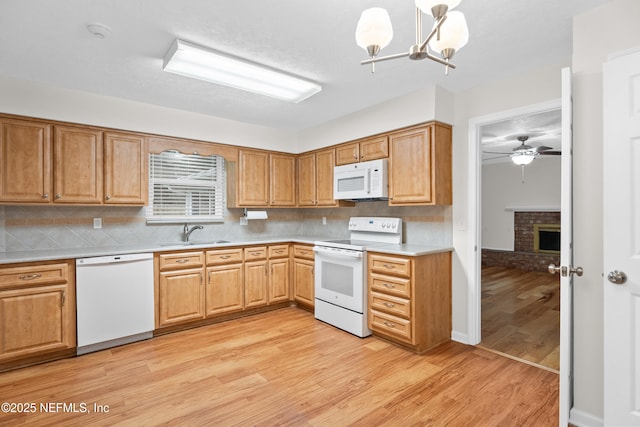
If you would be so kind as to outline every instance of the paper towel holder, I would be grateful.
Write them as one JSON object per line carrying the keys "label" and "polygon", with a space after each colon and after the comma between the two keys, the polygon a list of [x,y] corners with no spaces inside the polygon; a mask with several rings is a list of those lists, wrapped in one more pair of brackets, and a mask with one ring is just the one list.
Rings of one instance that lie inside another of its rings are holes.
{"label": "paper towel holder", "polygon": [[268,216],[266,211],[249,211],[246,207],[244,210],[244,218],[247,220],[264,219],[268,219]]}

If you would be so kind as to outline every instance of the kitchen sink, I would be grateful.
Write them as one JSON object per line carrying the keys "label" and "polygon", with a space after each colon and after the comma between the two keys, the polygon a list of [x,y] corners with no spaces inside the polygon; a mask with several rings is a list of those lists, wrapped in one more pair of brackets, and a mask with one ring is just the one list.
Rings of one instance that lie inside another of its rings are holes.
{"label": "kitchen sink", "polygon": [[230,243],[230,241],[226,240],[215,240],[217,241],[207,242],[181,242],[163,243],[159,245],[163,247],[168,246],[183,246],[204,245],[213,245],[217,244]]}

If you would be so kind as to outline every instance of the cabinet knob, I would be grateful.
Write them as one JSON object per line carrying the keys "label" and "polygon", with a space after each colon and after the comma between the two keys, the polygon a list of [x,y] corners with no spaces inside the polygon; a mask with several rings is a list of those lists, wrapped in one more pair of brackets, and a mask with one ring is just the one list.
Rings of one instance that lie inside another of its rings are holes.
{"label": "cabinet knob", "polygon": [[106,200],[110,200],[111,198],[110,194],[109,196],[108,194],[106,197]]}
{"label": "cabinet knob", "polygon": [[56,194],[55,197],[55,199],[60,199],[62,197],[61,194]]}
{"label": "cabinet knob", "polygon": [[50,196],[46,193],[42,195],[43,200],[44,199],[46,199]]}

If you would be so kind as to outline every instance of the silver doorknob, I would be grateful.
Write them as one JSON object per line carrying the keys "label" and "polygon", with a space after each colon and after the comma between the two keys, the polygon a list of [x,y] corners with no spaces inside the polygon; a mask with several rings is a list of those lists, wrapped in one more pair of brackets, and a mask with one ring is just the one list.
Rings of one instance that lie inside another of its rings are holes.
{"label": "silver doorknob", "polygon": [[548,267],[549,274],[553,274],[560,273],[564,277],[575,274],[579,277],[583,276],[584,271],[582,267],[577,267],[555,266],[554,264],[550,264]]}
{"label": "silver doorknob", "polygon": [[610,282],[616,284],[623,284],[627,281],[627,277],[625,273],[621,271],[615,270],[611,272],[610,272],[607,277]]}

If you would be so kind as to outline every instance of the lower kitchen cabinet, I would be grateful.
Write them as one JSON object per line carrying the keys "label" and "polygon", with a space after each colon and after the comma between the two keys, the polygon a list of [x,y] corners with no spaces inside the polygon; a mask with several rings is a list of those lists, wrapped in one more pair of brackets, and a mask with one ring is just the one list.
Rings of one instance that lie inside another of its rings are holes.
{"label": "lower kitchen cabinet", "polygon": [[241,264],[219,265],[220,266],[207,267],[206,304],[206,317],[233,312],[242,311],[244,307],[244,274],[243,265]]}
{"label": "lower kitchen cabinet", "polygon": [[285,302],[290,300],[290,257],[289,244],[283,245],[273,245],[268,247],[269,257],[269,268],[268,291],[268,303],[272,304],[280,302]]}
{"label": "lower kitchen cabinet", "polygon": [[203,275],[202,268],[192,269],[164,272],[160,272],[159,293],[158,297],[160,302],[158,310],[159,317],[158,321],[160,326],[169,326],[178,323],[196,320],[203,319],[205,315],[205,299]]}
{"label": "lower kitchen cabinet", "polygon": [[375,335],[381,336],[419,353],[426,351],[443,342],[450,340],[451,334],[451,252],[444,252],[413,257],[368,252],[368,307],[369,327]]}
{"label": "lower kitchen cabinet", "polygon": [[160,328],[197,320],[205,318],[204,254],[202,251],[192,251],[188,252],[166,253],[155,254],[156,282],[155,296],[156,300],[156,328]]}
{"label": "lower kitchen cabinet", "polygon": [[14,367],[51,359],[65,353],[73,353],[76,346],[75,267],[73,259],[51,263],[40,263],[8,265],[0,268],[0,371]]}
{"label": "lower kitchen cabinet", "polygon": [[268,275],[268,263],[265,259],[261,261],[257,261],[245,262],[244,270],[245,284],[245,308],[252,308],[267,305],[268,301],[267,291]]}
{"label": "lower kitchen cabinet", "polygon": [[313,310],[314,304],[314,257],[313,246],[296,244],[294,247],[294,264],[293,268],[294,292],[294,299],[299,305]]}

